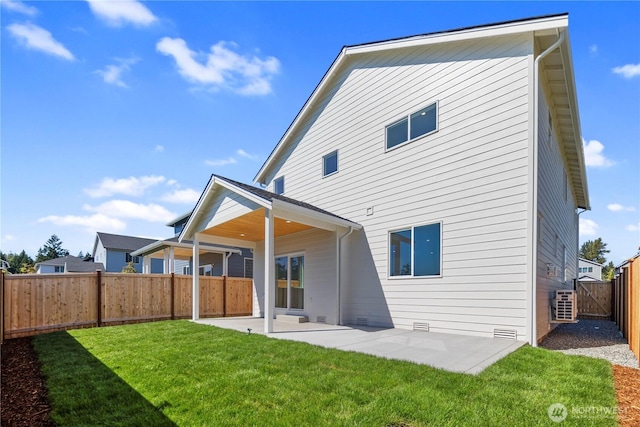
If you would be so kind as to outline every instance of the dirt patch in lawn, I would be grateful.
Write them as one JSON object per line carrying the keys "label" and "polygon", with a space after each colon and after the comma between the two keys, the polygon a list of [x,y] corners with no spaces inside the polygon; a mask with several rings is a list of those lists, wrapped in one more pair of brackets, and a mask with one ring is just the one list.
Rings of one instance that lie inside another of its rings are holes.
{"label": "dirt patch in lawn", "polygon": [[31,338],[18,338],[9,340],[1,346],[0,364],[1,368],[0,382],[1,394],[1,408],[0,425],[10,427],[43,427],[56,426],[48,419],[51,410],[47,395],[47,391],[36,354],[32,346]]}

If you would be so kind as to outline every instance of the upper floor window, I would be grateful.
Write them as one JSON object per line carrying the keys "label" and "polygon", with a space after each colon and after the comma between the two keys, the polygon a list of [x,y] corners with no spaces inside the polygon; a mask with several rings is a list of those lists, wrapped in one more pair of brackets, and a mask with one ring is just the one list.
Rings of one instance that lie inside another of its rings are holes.
{"label": "upper floor window", "polygon": [[436,131],[437,129],[437,103],[432,104],[405,117],[386,127],[386,151],[395,147]]}
{"label": "upper floor window", "polygon": [[274,180],[274,193],[280,195],[284,193],[284,176],[283,176]]}
{"label": "upper floor window", "polygon": [[59,273],[64,273],[64,266],[55,266],[54,268],[54,272]]}
{"label": "upper floor window", "polygon": [[323,176],[328,176],[333,174],[338,171],[338,152],[337,150],[324,156],[323,157]]}
{"label": "upper floor window", "polygon": [[389,236],[389,276],[406,276],[410,277],[429,276],[441,276],[441,223],[435,223],[426,225],[412,227],[405,229],[391,232]]}
{"label": "upper floor window", "polygon": [[130,253],[126,253],[125,256],[125,262],[130,263],[128,262],[133,262],[134,264],[138,264],[140,261],[138,256],[131,256],[131,254]]}

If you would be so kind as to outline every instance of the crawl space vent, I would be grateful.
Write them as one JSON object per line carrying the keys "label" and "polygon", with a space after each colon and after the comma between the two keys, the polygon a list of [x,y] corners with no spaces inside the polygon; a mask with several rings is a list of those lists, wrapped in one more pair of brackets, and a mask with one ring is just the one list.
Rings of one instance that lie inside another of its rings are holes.
{"label": "crawl space vent", "polygon": [[419,322],[414,322],[413,325],[413,330],[416,331],[420,331],[429,332],[429,323]]}
{"label": "crawl space vent", "polygon": [[322,324],[326,323],[326,316],[319,316],[321,315],[317,316],[317,323],[324,323]]}
{"label": "crawl space vent", "polygon": [[359,316],[356,320],[356,324],[360,326],[368,326],[368,318],[360,317]]}
{"label": "crawl space vent", "polygon": [[507,339],[516,340],[517,338],[517,332],[516,330],[506,329],[494,329],[494,338]]}

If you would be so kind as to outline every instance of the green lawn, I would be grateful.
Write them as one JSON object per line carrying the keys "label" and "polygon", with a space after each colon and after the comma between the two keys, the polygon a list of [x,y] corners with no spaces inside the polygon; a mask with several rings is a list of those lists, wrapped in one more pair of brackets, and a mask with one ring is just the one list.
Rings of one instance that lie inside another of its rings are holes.
{"label": "green lawn", "polygon": [[[323,426],[422,426],[617,425],[616,416],[588,415],[588,408],[614,409],[616,404],[610,365],[604,361],[562,354],[525,346],[476,376],[451,373],[420,365],[269,338],[180,321],[168,321],[143,324],[69,331],[38,336],[33,340],[45,374],[53,409],[52,418],[58,425],[199,426]],[[568,417],[563,424],[552,423],[546,409],[554,403],[563,403],[568,409]]]}

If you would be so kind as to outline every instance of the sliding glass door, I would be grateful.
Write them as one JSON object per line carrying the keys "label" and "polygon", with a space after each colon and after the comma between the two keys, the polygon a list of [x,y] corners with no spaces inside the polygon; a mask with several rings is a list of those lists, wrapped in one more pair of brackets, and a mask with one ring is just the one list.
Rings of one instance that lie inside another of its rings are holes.
{"label": "sliding glass door", "polygon": [[275,308],[292,309],[304,309],[304,255],[288,255],[286,256],[276,257],[275,262],[276,285]]}

